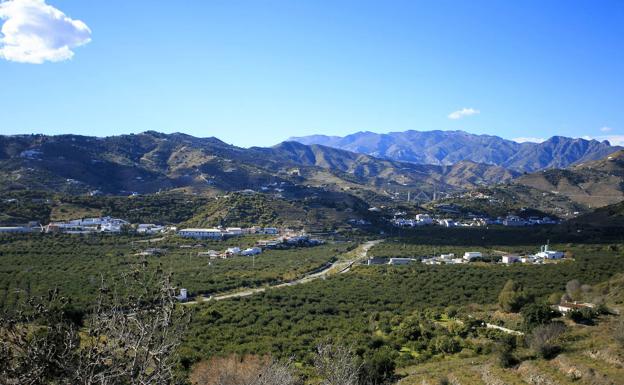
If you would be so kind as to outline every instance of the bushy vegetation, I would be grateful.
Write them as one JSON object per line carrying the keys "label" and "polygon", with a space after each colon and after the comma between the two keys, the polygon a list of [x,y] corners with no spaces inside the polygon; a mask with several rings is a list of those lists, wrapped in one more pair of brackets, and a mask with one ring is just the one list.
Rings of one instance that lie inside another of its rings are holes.
{"label": "bushy vegetation", "polygon": [[[309,348],[328,335],[354,345],[359,355],[374,362],[377,356],[402,365],[438,355],[450,354],[468,348],[489,352],[491,347],[476,347],[469,342],[474,320],[465,320],[464,326],[444,320],[447,305],[490,304],[495,303],[506,282],[511,279],[525,288],[526,295],[538,299],[546,299],[551,293],[563,290],[567,282],[575,278],[588,283],[599,282],[624,269],[624,257],[609,250],[607,246],[579,246],[573,248],[577,257],[574,263],[541,265],[491,266],[459,265],[433,266],[416,265],[396,267],[391,266],[359,267],[349,274],[341,275],[319,282],[272,291],[249,298],[206,304],[199,307],[182,350],[183,355],[191,362],[214,355],[229,353],[266,353],[286,357],[294,356],[303,363],[311,364]],[[542,314],[536,311],[532,323],[545,322]],[[530,308],[525,314],[535,313]]]}
{"label": "bushy vegetation", "polygon": [[[240,237],[223,241],[201,242],[174,237],[152,244],[142,242],[144,238],[127,236],[93,235],[83,236],[30,234],[26,235],[0,235],[0,308],[12,307],[29,297],[45,294],[49,289],[57,288],[65,295],[71,296],[78,305],[86,307],[94,296],[102,276],[107,277],[117,275],[143,257],[134,255],[148,248],[161,248],[164,254],[146,257],[152,267],[159,266],[173,273],[174,282],[181,287],[187,288],[191,294],[220,292],[241,287],[251,287],[294,279],[325,264],[353,246],[349,243],[327,244],[315,247],[267,251],[255,258],[239,256],[224,260],[211,260],[196,253],[211,249],[222,251],[231,246],[250,247],[259,237]],[[201,248],[180,248],[181,245],[191,245],[202,244]]]}

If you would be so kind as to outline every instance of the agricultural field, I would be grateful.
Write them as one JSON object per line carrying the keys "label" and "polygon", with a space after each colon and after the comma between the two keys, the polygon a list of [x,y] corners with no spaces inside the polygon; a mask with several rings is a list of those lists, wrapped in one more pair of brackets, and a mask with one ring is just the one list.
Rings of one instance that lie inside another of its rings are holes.
{"label": "agricultural field", "polygon": [[[0,308],[13,308],[16,303],[29,297],[45,294],[50,289],[58,288],[63,295],[70,296],[78,306],[85,307],[94,296],[102,280],[113,280],[144,259],[152,269],[160,267],[163,271],[173,273],[175,283],[180,287],[188,288],[190,294],[221,292],[241,287],[254,287],[294,279],[325,264],[354,246],[350,243],[326,244],[314,247],[282,250],[268,250],[255,258],[239,256],[226,259],[211,260],[207,257],[198,256],[198,252],[210,250],[222,251],[231,246],[250,247],[261,237],[249,236],[220,241],[195,241],[171,236],[149,243],[140,237],[101,235],[80,236],[78,235],[5,235],[0,238]],[[162,254],[150,256],[136,255],[149,248],[162,249]],[[200,247],[180,248],[181,245],[203,245]]]}
{"label": "agricultural field", "polygon": [[[613,274],[624,271],[623,244],[593,244],[587,245],[567,245],[566,249],[575,255],[575,261],[560,264],[503,266],[478,264],[429,266],[418,264],[406,266],[359,266],[348,273],[294,287],[272,290],[252,297],[199,305],[182,350],[183,361],[190,367],[192,363],[214,355],[258,353],[268,353],[280,357],[295,357],[304,367],[310,363],[311,347],[328,338],[354,347],[364,360],[381,360],[395,367],[405,367],[439,357],[449,351],[458,353],[466,349],[472,353],[486,351],[478,342],[482,336],[472,334],[462,329],[447,331],[436,326],[434,321],[451,308],[461,308],[464,315],[482,315],[484,309],[497,302],[498,295],[507,281],[512,280],[522,287],[526,296],[534,302],[546,301],[551,295],[563,293],[567,282],[575,279],[591,286],[609,279]],[[415,341],[402,332],[400,325],[407,322],[432,323],[430,332]],[[386,242],[375,247],[382,251],[388,246]],[[482,343],[492,345],[487,337]]]}

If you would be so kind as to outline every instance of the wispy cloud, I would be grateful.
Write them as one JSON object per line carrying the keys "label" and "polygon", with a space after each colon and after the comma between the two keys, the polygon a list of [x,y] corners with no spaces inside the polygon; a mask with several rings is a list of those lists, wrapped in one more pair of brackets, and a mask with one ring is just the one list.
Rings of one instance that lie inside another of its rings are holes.
{"label": "wispy cloud", "polygon": [[519,137],[517,138],[512,139],[512,140],[518,143],[530,142],[533,143],[541,143],[547,140],[545,139],[547,138],[531,137]]}
{"label": "wispy cloud", "polygon": [[583,139],[590,140],[596,140],[601,141],[608,140],[611,145],[616,146],[624,146],[624,135],[609,135],[591,136],[587,135],[582,137]]}
{"label": "wispy cloud", "polygon": [[464,117],[475,115],[480,113],[480,111],[472,108],[463,108],[461,109],[453,112],[448,115],[448,118],[454,120],[460,119]]}
{"label": "wispy cloud", "polygon": [[604,132],[611,132],[613,129],[610,127],[605,126],[599,129],[601,130],[599,131]]}
{"label": "wispy cloud", "polygon": [[1,28],[0,41],[0,58],[12,61],[24,63],[40,64],[46,61],[56,62],[71,59],[75,53],[71,49],[91,42],[91,30],[83,21],[71,19],[59,10],[49,5],[43,0],[0,0],[0,19],[5,21]]}

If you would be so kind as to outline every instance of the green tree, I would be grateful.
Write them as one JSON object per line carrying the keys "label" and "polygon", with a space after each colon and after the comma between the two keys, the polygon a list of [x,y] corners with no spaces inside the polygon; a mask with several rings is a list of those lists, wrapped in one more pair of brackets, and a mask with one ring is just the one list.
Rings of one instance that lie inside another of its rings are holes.
{"label": "green tree", "polygon": [[553,319],[561,315],[559,312],[553,310],[549,305],[542,303],[533,303],[525,305],[521,310],[521,313],[523,317],[523,321],[525,330],[529,331],[534,329],[535,327],[549,323]]}
{"label": "green tree", "polygon": [[508,312],[518,312],[522,307],[526,303],[527,297],[523,290],[521,286],[512,280],[508,280],[499,295],[498,300],[499,305],[502,310]]}

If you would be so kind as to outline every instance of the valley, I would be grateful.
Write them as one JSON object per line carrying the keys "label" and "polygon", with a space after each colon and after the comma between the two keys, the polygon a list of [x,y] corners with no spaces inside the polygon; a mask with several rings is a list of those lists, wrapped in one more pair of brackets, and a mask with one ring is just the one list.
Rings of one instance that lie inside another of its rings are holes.
{"label": "valley", "polygon": [[[562,169],[541,169],[531,173],[465,159],[452,164],[425,165],[376,157],[318,145],[285,142],[270,148],[238,148],[214,139],[148,132],[136,135],[102,138],[70,136],[3,137],[1,144],[0,259],[0,308],[10,313],[57,293],[68,299],[62,310],[85,328],[103,292],[113,291],[120,302],[146,290],[158,290],[157,281],[135,282],[136,277],[165,275],[170,278],[173,307],[190,316],[175,351],[177,375],[187,379],[198,378],[215,360],[292,362],[292,374],[308,385],[317,385],[317,346],[347,348],[361,384],[566,384],[574,382],[616,384],[622,368],[609,368],[605,360],[619,360],[624,348],[611,341],[597,354],[592,341],[603,341],[608,330],[618,330],[622,303],[617,288],[624,272],[624,224],[621,151],[593,161],[597,153],[586,153]],[[547,354],[535,347],[537,334],[556,329],[546,342],[556,350]],[[573,300],[593,307],[563,315],[557,310]]]}

